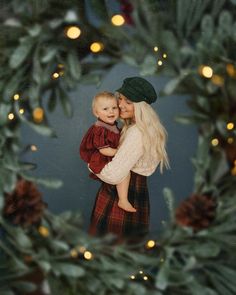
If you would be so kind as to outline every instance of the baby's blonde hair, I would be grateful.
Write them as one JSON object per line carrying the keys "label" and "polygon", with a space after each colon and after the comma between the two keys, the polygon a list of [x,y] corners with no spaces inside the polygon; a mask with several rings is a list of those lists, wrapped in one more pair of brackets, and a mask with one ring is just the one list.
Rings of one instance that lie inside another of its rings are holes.
{"label": "baby's blonde hair", "polygon": [[113,93],[106,91],[102,91],[104,92],[100,92],[95,95],[92,101],[92,110],[95,115],[96,106],[100,98],[101,99],[116,99],[115,95]]}
{"label": "baby's blonde hair", "polygon": [[[150,162],[154,159],[160,161],[160,170],[162,173],[164,166],[169,169],[169,162],[166,150],[167,133],[159,118],[159,117],[150,105],[143,101],[142,102],[134,103],[135,121],[136,125],[142,134],[144,150],[144,156],[147,161]],[[128,128],[132,123],[129,119],[124,121],[124,126],[122,130],[120,144],[123,140],[126,132]]]}

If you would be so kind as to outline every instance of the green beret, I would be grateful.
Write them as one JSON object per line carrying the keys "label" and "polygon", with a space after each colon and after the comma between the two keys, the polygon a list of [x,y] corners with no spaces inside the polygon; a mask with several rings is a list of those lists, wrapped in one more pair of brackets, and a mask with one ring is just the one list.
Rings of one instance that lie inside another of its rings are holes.
{"label": "green beret", "polygon": [[154,88],[148,81],[143,78],[139,77],[132,77],[124,79],[123,84],[120,88],[116,90],[118,92],[124,95],[125,97],[133,102],[139,102],[144,101],[149,104],[150,104],[156,101],[157,97],[157,96],[156,92]]}

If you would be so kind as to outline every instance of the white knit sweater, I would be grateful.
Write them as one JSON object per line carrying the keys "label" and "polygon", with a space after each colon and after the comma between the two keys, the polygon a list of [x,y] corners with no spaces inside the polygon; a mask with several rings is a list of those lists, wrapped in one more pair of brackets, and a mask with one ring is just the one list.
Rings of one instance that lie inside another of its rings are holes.
{"label": "white knit sweater", "polygon": [[143,148],[143,144],[142,135],[140,131],[135,124],[127,130],[125,138],[111,162],[107,163],[98,176],[102,180],[107,183],[112,184],[117,184],[121,182],[129,173],[130,170],[141,175],[148,176],[152,174],[156,169],[160,161],[152,159],[150,162],[150,156],[144,154]]}

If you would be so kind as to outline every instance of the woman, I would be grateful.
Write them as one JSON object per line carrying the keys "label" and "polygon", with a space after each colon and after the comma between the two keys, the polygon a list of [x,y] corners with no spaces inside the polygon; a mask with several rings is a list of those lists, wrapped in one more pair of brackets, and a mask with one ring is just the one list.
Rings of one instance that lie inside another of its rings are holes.
{"label": "woman", "polygon": [[[128,237],[140,237],[148,233],[149,223],[149,198],[146,177],[153,174],[159,164],[162,173],[164,166],[169,167],[167,154],[165,149],[166,139],[166,132],[157,115],[150,104],[156,101],[157,97],[156,93],[152,85],[146,79],[139,77],[131,77],[125,79],[121,88],[117,89],[117,95],[120,112],[120,117],[124,122],[119,145],[118,150],[112,161],[107,164],[97,176],[103,181],[97,195],[91,218],[91,222],[89,230],[90,234],[95,235],[102,235],[108,233],[115,233],[119,238]],[[129,201],[137,211],[133,213],[126,212],[117,206],[118,198],[115,184],[116,185],[126,178],[131,170],[131,176],[128,195]]]}

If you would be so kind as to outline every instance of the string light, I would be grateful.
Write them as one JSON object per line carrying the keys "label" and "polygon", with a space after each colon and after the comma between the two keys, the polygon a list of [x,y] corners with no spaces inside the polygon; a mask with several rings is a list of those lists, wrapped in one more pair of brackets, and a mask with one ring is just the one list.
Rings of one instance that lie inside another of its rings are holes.
{"label": "string light", "polygon": [[22,114],[24,113],[24,109],[23,108],[19,110],[19,113]]}
{"label": "string light", "polygon": [[165,52],[163,55],[163,58],[167,58],[167,54]]}
{"label": "string light", "polygon": [[211,142],[212,146],[217,146],[219,144],[219,140],[216,138],[212,139]]}
{"label": "string light", "polygon": [[15,116],[14,115],[13,113],[9,113],[8,115],[8,119],[11,120],[13,120]]}
{"label": "string light", "polygon": [[236,160],[234,160],[234,166],[231,170],[231,174],[234,176],[236,176]]}
{"label": "string light", "polygon": [[86,250],[87,249],[83,246],[79,246],[78,248],[77,246],[77,250],[81,253],[84,253]]}
{"label": "string light", "polygon": [[129,277],[133,280],[136,278],[134,277],[136,276],[132,275]]}
{"label": "string light", "polygon": [[149,240],[146,244],[146,248],[152,249],[151,248],[155,247],[156,244],[154,240]]}
{"label": "string light", "polygon": [[72,249],[70,252],[70,256],[73,258],[77,258],[78,257],[78,253],[76,249]]}
{"label": "string light", "polygon": [[19,94],[15,94],[13,97],[13,99],[17,101],[18,99],[19,101],[20,95]]}
{"label": "string light", "polygon": [[48,228],[47,228],[44,226],[40,226],[38,229],[38,231],[40,234],[41,235],[44,237],[48,237],[49,236],[49,232]]}
{"label": "string light", "polygon": [[36,145],[31,145],[30,147],[31,151],[35,152],[35,151],[39,150],[38,149]]}
{"label": "string light", "polygon": [[60,73],[56,72],[52,74],[52,78],[54,79],[58,79],[60,75],[58,74]]}
{"label": "string light", "polygon": [[226,70],[229,76],[234,77],[236,76],[236,72],[235,68],[233,64],[227,64],[226,66]]}
{"label": "string light", "polygon": [[93,53],[97,53],[103,50],[104,49],[104,45],[100,42],[95,42],[90,45],[90,49]]}
{"label": "string light", "polygon": [[213,75],[213,71],[211,67],[207,66],[201,66],[199,69],[201,75],[205,77],[206,78],[211,78]]}
{"label": "string light", "polygon": [[228,124],[227,122],[227,128],[228,130],[232,130],[234,127],[234,123],[233,122],[229,122]]}
{"label": "string light", "polygon": [[153,49],[156,53],[158,51],[158,47],[156,46],[155,45]]}
{"label": "string light", "polygon": [[44,115],[44,110],[41,108],[40,107],[36,108],[33,112],[33,118],[36,123],[39,123],[43,121]]}
{"label": "string light", "polygon": [[148,280],[148,277],[146,276],[143,277],[144,280]]}
{"label": "string light", "polygon": [[122,26],[125,22],[125,20],[123,16],[119,14],[115,14],[117,15],[113,15],[111,19],[112,24],[116,26]]}
{"label": "string light", "polygon": [[234,138],[233,137],[229,137],[227,140],[228,143],[231,144],[234,142]]}
{"label": "string light", "polygon": [[72,26],[66,29],[66,34],[68,38],[72,39],[76,39],[81,35],[81,31],[79,27],[77,26]]}
{"label": "string light", "polygon": [[157,62],[159,66],[160,66],[164,63],[160,60],[157,61],[159,62]]}
{"label": "string light", "polygon": [[138,272],[141,274],[143,274],[143,271],[141,270]]}
{"label": "string light", "polygon": [[91,260],[93,257],[92,253],[89,251],[85,251],[84,254],[84,258],[88,260]]}
{"label": "string light", "polygon": [[222,86],[224,84],[224,80],[223,77],[222,77],[218,75],[216,75],[214,74],[211,79],[212,83],[218,86]]}

